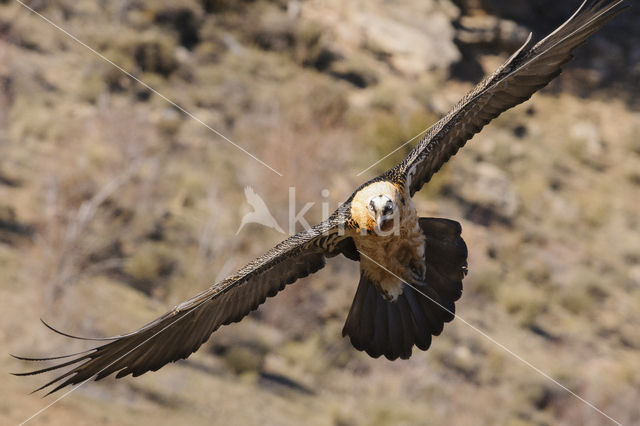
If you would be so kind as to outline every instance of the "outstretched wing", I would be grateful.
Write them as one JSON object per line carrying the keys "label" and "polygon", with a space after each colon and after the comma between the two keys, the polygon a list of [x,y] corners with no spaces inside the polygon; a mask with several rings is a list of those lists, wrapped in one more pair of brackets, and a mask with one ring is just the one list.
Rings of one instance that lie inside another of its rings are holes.
{"label": "outstretched wing", "polygon": [[288,284],[317,271],[325,265],[325,258],[342,253],[353,259],[355,247],[351,239],[339,232],[344,222],[338,214],[328,220],[304,232],[295,235],[277,245],[265,254],[242,268],[234,275],[218,283],[134,332],[113,338],[101,339],[109,342],[82,353],[50,358],[17,358],[30,361],[59,360],[57,365],[30,372],[16,374],[23,376],[43,373],[80,363],[75,367],[42,386],[38,390],[57,384],[52,393],[68,385],[79,383],[94,377],[98,380],[117,372],[117,378],[130,374],[137,376],[149,371],[157,370],[166,364],[187,357],[198,349],[218,327],[238,321]]}
{"label": "outstretched wing", "polygon": [[545,86],[554,78],[560,74],[563,66],[572,59],[572,51],[626,7],[624,0],[585,0],[574,15],[555,31],[531,48],[531,35],[523,46],[490,76],[486,78],[469,93],[443,118],[430,128],[420,142],[399,165],[389,170],[386,174],[391,177],[405,179],[411,195],[420,190],[452,155],[487,124],[503,112],[527,100],[538,90]]}

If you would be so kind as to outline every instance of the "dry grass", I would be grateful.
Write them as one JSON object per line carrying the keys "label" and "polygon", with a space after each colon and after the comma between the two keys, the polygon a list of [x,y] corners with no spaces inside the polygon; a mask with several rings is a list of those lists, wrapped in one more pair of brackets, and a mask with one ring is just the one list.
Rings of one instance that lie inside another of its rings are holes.
{"label": "dry grass", "polygon": [[[285,175],[276,175],[11,2],[0,5],[0,24],[12,23],[0,42],[0,286],[2,301],[0,341],[5,351],[32,355],[80,351],[81,345],[54,336],[37,322],[40,315],[61,328],[80,335],[114,335],[138,327],[265,251],[282,236],[253,225],[234,235],[247,210],[242,187],[250,185],[264,198],[283,228],[288,216],[288,187],[295,185],[297,206],[317,202],[307,217],[311,223],[321,217],[320,200],[336,205],[358,184],[401,159],[409,146],[358,178],[355,174],[435,121],[441,105],[468,85],[444,82],[445,68],[416,79],[395,72],[372,46],[360,45],[349,61],[339,56],[331,34],[343,21],[330,28],[280,2],[192,1],[176,12],[172,3],[111,2],[82,5],[65,2],[41,6],[44,13]],[[640,151],[637,136],[640,116],[610,92],[589,99],[560,94],[542,94],[498,119],[442,170],[416,199],[421,212],[461,220],[470,252],[470,271],[457,313],[627,425],[639,422],[640,356],[640,233]],[[204,348],[187,361],[138,378],[86,384],[33,422],[52,424],[333,424],[337,425],[458,424],[607,424],[606,420],[458,321],[449,324],[427,353],[416,352],[411,360],[393,363],[355,351],[340,333],[357,282],[357,265],[335,258],[326,270],[291,287],[241,323],[221,329]],[[20,422],[49,402],[27,393],[42,380],[10,377],[1,383],[0,417],[8,422]],[[180,14],[199,31],[196,46],[171,22]],[[4,371],[22,370],[29,366],[6,358]]]}

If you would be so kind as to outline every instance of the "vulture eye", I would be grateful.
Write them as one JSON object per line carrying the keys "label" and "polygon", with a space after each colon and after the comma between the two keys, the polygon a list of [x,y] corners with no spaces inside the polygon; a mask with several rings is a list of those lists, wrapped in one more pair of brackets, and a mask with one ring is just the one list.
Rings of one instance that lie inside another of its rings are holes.
{"label": "vulture eye", "polygon": [[369,206],[368,206],[370,210],[375,212],[375,205],[372,199],[369,203]]}

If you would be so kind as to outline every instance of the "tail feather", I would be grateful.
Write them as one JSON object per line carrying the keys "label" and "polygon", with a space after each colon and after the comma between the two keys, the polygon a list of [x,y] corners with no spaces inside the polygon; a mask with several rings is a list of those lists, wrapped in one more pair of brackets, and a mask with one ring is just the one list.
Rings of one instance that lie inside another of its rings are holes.
{"label": "tail feather", "polygon": [[[445,316],[449,313],[441,308],[441,306],[445,306],[447,308],[443,303],[434,298],[428,298],[418,293],[417,298],[422,308],[422,311],[428,323],[430,333],[436,336],[441,334],[444,326],[444,322],[449,321],[454,318],[452,316]],[[426,292],[422,292],[428,296],[429,296]]]}
{"label": "tail feather", "polygon": [[385,300],[377,290],[374,283],[365,274],[361,275],[360,282],[351,308],[343,329],[343,336],[349,336],[352,344],[356,349],[365,351],[371,356],[376,358],[382,355],[391,360],[410,358],[413,345],[424,351],[431,345],[432,335],[439,335],[442,331],[445,323],[454,319],[455,303],[460,297],[462,292],[462,279],[466,273],[467,248],[460,235],[461,227],[457,222],[445,219],[429,218],[420,218],[420,225],[427,238],[425,245],[425,260],[427,267],[426,286],[418,289],[422,294],[405,284],[401,293],[394,302]]}
{"label": "tail feather", "polygon": [[[389,342],[389,326],[388,322],[387,309],[385,305],[377,302],[376,306],[374,335],[374,339],[373,343],[374,353],[380,353],[386,351],[392,351]],[[390,332],[396,331],[394,329]]]}
{"label": "tail feather", "polygon": [[406,298],[400,298],[396,303],[399,314],[400,314],[403,340],[402,351],[400,357],[403,359],[408,359],[411,355],[413,343],[416,341],[416,336],[420,336],[423,334],[416,326],[412,317],[408,303]]}
{"label": "tail feather", "polygon": [[429,331],[430,327],[429,326],[421,305],[418,299],[419,295],[410,287],[405,287],[403,294],[399,297],[404,297],[408,303],[411,315],[414,322],[414,337],[415,341],[413,342],[420,350],[427,350],[431,343],[431,334]]}
{"label": "tail feather", "polygon": [[388,335],[390,351],[390,358],[397,358],[403,354],[403,348],[404,338],[402,330],[402,323],[397,304],[386,303],[388,323]]}
{"label": "tail feather", "polygon": [[370,327],[371,333],[367,333],[364,329],[367,323],[357,321],[356,319],[364,316],[369,317],[370,313],[368,312],[364,314],[367,304],[368,306],[366,295],[369,290],[369,288],[365,286],[358,286],[352,305],[351,309],[347,317],[346,322],[352,324],[352,328],[355,338],[351,340],[354,347],[359,350],[364,350],[364,341],[368,341],[373,335],[373,328]]}

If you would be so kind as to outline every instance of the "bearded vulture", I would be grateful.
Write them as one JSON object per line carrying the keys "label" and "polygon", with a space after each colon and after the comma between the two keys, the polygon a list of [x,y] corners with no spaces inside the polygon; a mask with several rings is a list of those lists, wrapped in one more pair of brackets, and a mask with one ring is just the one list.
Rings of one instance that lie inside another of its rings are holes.
{"label": "bearded vulture", "polygon": [[419,217],[412,201],[413,195],[422,188],[452,155],[494,118],[506,110],[523,102],[561,73],[562,67],[571,60],[573,50],[625,8],[625,0],[586,0],[569,20],[537,44],[531,44],[531,38],[501,66],[466,95],[448,114],[429,129],[417,145],[401,163],[361,186],[325,221],[285,240],[235,273],[134,332],[102,340],[102,344],[85,352],[50,358],[17,358],[30,361],[56,360],[56,365],[17,375],[38,374],[78,364],[39,388],[55,386],[49,393],[93,378],[98,380],[115,373],[117,378],[158,370],[166,364],[190,356],[220,327],[240,320],[286,286],[323,268],[326,258],[341,255],[360,263],[360,281],[343,329],[343,336],[349,336],[354,347],[374,357],[384,356],[390,360],[410,358],[414,345],[423,350],[428,350],[433,336],[442,333],[444,323],[454,319],[454,304],[461,296],[463,278],[467,271],[467,248],[461,236],[461,225],[453,220]]}

